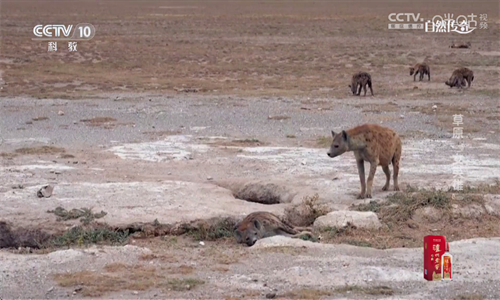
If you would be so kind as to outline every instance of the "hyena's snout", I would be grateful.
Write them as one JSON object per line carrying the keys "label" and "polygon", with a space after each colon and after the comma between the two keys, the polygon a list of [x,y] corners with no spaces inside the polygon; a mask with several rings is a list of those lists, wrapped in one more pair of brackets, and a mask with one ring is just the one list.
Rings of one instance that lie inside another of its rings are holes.
{"label": "hyena's snout", "polygon": [[246,244],[249,246],[253,246],[256,242],[256,238],[251,237],[247,237],[246,240]]}

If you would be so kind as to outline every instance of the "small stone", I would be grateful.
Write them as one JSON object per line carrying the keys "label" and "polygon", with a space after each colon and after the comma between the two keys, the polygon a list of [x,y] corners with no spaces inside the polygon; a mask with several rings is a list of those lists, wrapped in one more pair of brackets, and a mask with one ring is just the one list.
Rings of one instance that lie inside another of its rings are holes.
{"label": "small stone", "polygon": [[59,112],[58,110],[58,115],[62,116],[63,114],[64,116],[64,112],[60,110]]}
{"label": "small stone", "polygon": [[208,176],[207,179],[208,180],[210,181],[214,179],[210,176]]}
{"label": "small stone", "polygon": [[48,293],[54,290],[54,287],[50,287],[47,291],[47,293]]}
{"label": "small stone", "polygon": [[432,108],[433,109],[437,109],[437,105],[433,105]]}
{"label": "small stone", "polygon": [[269,293],[264,296],[268,299],[274,299],[276,297],[276,293]]}
{"label": "small stone", "polygon": [[404,115],[400,115],[400,118],[403,119],[406,117]]}
{"label": "small stone", "polygon": [[202,241],[201,241],[198,243],[202,246],[204,246],[206,244]]}
{"label": "small stone", "polygon": [[54,188],[52,185],[48,185],[43,187],[39,190],[38,189],[37,196],[40,198],[44,198],[42,197],[49,198],[51,196]]}
{"label": "small stone", "polygon": [[133,293],[131,294],[138,295],[139,294],[138,291],[133,291]]}

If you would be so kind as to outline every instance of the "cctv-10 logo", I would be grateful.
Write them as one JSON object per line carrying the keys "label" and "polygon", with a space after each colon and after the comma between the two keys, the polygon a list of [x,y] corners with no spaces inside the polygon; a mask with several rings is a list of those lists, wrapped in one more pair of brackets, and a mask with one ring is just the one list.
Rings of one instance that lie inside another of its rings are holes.
{"label": "cctv-10 logo", "polygon": [[[92,24],[86,23],[81,23],[76,25],[73,29],[73,25],[51,25],[53,24],[46,25],[37,25],[33,27],[33,32],[36,37],[31,40],[89,40],[93,38],[96,32],[95,28]],[[71,35],[72,29],[74,33]]]}

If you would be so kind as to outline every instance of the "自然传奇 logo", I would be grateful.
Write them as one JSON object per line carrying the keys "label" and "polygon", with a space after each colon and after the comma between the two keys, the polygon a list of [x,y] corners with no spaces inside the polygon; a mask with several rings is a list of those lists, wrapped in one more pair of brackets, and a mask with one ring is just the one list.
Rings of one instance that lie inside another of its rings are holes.
{"label": "\u81ea\u7136\u4f20\u5947 logo", "polygon": [[447,13],[442,16],[440,15],[436,15],[430,19],[425,20],[420,13],[392,13],[387,16],[390,22],[388,25],[388,29],[406,29],[425,30],[425,32],[436,33],[450,33],[467,34],[472,32],[477,29],[488,29],[487,14],[481,14],[477,15],[473,13],[469,15],[459,15],[455,17],[454,14]]}

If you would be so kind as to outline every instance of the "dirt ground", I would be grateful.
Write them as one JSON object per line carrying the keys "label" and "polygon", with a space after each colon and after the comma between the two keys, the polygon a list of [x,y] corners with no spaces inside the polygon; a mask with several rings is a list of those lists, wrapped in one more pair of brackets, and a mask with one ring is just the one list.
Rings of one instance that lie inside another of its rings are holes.
{"label": "dirt ground", "polygon": [[[158,298],[239,299],[243,298],[320,299],[489,299],[500,299],[500,196],[500,65],[498,1],[465,2],[415,1],[358,2],[336,1],[42,1],[1,1],[0,86],[0,222],[7,222],[19,236],[37,229],[57,235],[56,243],[42,249],[14,248],[0,250],[0,298]],[[266,238],[249,247],[236,244],[229,227],[218,225],[210,229],[174,234],[175,225],[202,220],[240,219],[252,211],[265,210],[287,218],[287,210],[316,194],[325,212],[353,210],[376,214],[381,228],[337,227],[314,228],[320,241],[305,241],[281,237]],[[359,180],[352,152],[331,160],[326,154],[331,140],[331,133],[364,123],[376,123],[396,129],[403,139],[403,154],[400,178],[402,193],[380,191],[385,177],[380,167],[376,171],[373,199],[358,200]],[[437,34],[408,30],[387,30],[391,12],[415,12],[428,19],[437,14],[488,14],[488,29],[478,29],[470,34]],[[456,262],[453,282],[426,282],[422,277],[422,238],[426,235],[446,235]],[[47,52],[47,42],[32,41],[34,24],[71,24],[92,23],[98,31],[91,41],[78,43],[78,52],[69,53],[62,42],[57,52]],[[108,230],[76,232],[85,223],[76,218],[56,216],[57,209],[89,209],[101,215],[95,217],[82,210],[92,224],[106,224],[114,228],[143,228],[131,236]],[[355,97],[347,87],[354,72],[363,70],[372,74],[375,97]],[[279,203],[271,205],[245,201],[241,188],[249,183],[261,190],[271,186]],[[455,68],[462,66],[473,69],[475,78],[470,89],[451,89],[444,84]],[[431,66],[431,81],[414,82],[407,68],[423,60]],[[457,165],[462,169],[465,192],[449,191]],[[453,139],[453,115],[463,114],[463,140]],[[36,192],[47,183],[55,186],[52,197],[38,198]],[[452,43],[472,42],[469,49],[448,48]],[[0,244],[8,242],[0,223]]]}

